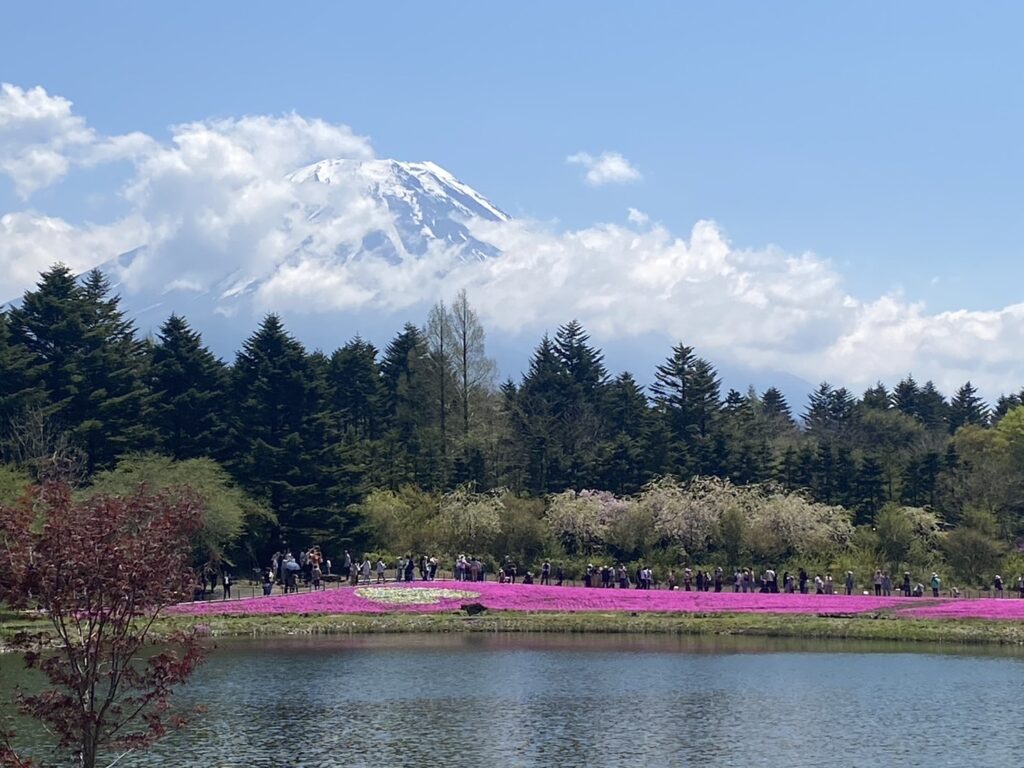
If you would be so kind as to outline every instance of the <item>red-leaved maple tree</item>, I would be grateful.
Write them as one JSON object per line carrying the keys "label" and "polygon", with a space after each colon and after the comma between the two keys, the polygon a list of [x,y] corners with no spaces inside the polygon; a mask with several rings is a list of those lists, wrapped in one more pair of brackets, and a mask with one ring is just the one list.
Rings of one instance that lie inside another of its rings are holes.
{"label": "red-leaved maple tree", "polygon": [[[195,635],[186,632],[154,639],[149,633],[160,610],[190,595],[195,580],[189,563],[190,539],[200,523],[199,501],[186,493],[154,494],[142,489],[129,498],[99,497],[76,501],[66,485],[50,484],[35,489],[17,504],[0,508],[0,601],[12,609],[36,611],[49,622],[48,632],[18,635],[13,642],[24,654],[25,666],[42,671],[51,686],[42,692],[17,692],[19,711],[40,721],[54,737],[58,750],[72,754],[83,767],[94,768],[101,755],[143,748],[184,722],[183,714],[172,709],[169,697],[173,687],[187,679],[204,657]],[[26,766],[32,763],[16,751],[12,733],[5,731],[0,742],[0,766]]]}

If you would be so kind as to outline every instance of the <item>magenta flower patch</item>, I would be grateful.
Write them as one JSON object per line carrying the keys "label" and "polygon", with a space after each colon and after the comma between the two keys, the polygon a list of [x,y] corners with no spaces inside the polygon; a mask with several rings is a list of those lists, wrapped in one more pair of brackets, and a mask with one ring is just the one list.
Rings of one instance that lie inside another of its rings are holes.
{"label": "magenta flower patch", "polygon": [[1024,600],[1016,599],[995,599],[945,600],[933,604],[908,609],[900,612],[901,615],[924,619],[977,619],[1011,621],[1024,621]]}
{"label": "magenta flower patch", "polygon": [[807,614],[860,613],[871,612],[908,604],[903,598],[865,596],[694,592],[658,590],[630,590],[487,583],[432,582],[427,584],[409,584],[339,589],[220,602],[182,604],[172,609],[179,614],[201,615],[431,613],[457,611],[463,602],[473,601],[495,611],[575,613],[579,612],[740,613]]}

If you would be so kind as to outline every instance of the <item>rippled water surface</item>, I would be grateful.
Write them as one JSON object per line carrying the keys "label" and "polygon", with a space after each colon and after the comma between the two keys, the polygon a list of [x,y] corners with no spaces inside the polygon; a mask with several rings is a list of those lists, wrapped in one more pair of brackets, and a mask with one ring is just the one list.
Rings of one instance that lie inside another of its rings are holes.
{"label": "rippled water surface", "polygon": [[220,645],[180,698],[209,707],[199,720],[144,755],[125,757],[117,766],[440,766],[664,766],[687,765],[744,766],[906,766],[1019,765],[1024,751],[1024,656],[997,652],[925,652],[879,646],[624,637],[518,636],[388,637],[230,642]]}

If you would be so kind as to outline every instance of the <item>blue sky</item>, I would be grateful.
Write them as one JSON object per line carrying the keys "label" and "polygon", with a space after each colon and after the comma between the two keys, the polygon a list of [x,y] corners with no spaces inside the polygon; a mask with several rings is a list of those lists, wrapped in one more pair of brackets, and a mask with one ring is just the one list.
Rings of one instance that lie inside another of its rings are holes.
{"label": "blue sky", "polygon": [[[168,142],[173,126],[191,121],[292,112],[346,126],[369,139],[377,156],[437,161],[511,213],[569,231],[624,218],[630,206],[684,238],[697,220],[712,219],[736,250],[776,247],[791,255],[811,252],[841,275],[844,292],[866,302],[894,292],[907,302],[925,302],[927,311],[996,310],[1018,303],[1024,270],[1020,182],[1024,168],[1024,52],[1019,42],[1024,6],[1012,3],[959,4],[927,2],[881,4],[712,2],[404,3],[127,3],[8,3],[0,27],[0,81],[65,97],[99,135],[138,131]],[[117,216],[127,209],[113,182],[121,171],[116,164],[77,173],[24,199],[0,176],[0,213],[30,208],[77,224]],[[565,159],[578,153],[619,152],[642,177],[627,183],[594,186],[580,183],[584,168]]]}
{"label": "blue sky", "polygon": [[[702,216],[716,219],[739,246],[777,244],[790,251],[812,250],[840,265],[854,292],[880,292],[897,287],[937,308],[998,306],[1017,300],[1023,270],[1020,178],[1024,169],[1024,55],[1018,41],[1024,18],[1020,4],[879,3],[844,7],[825,3],[582,3],[305,3],[166,3],[8,3],[0,30],[0,79],[25,86],[40,85],[73,101],[99,131],[113,133],[140,130],[160,136],[173,124],[207,117],[290,111],[344,123],[371,138],[379,155],[436,160],[512,211],[577,226],[619,217],[631,205],[680,231]],[[643,174],[643,182],[615,188],[580,188],[577,170],[562,161],[571,152],[621,151]]]}

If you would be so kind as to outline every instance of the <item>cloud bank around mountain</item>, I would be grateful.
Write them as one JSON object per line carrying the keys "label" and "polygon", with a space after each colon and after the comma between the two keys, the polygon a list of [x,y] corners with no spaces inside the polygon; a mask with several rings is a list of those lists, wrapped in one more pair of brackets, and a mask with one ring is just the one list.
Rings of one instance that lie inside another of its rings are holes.
{"label": "cloud bank around mountain", "polygon": [[[490,328],[535,334],[577,317],[599,342],[658,333],[670,344],[682,340],[707,357],[860,388],[880,380],[892,382],[911,371],[949,392],[969,378],[991,398],[1024,385],[1024,305],[936,313],[897,294],[855,298],[845,289],[843,275],[826,259],[812,253],[792,254],[771,246],[738,249],[714,221],[698,221],[683,237],[632,208],[620,221],[567,231],[529,219],[465,222],[475,237],[502,250],[500,257],[466,261],[453,249],[436,242],[423,255],[395,262],[372,254],[339,259],[339,248],[357,249],[367,235],[393,224],[388,208],[358,190],[288,181],[290,171],[326,157],[373,158],[372,143],[345,126],[291,114],[202,121],[173,126],[166,142],[140,133],[106,137],[91,129],[68,100],[41,89],[0,88],[0,174],[9,178],[22,205],[0,214],[0,298],[15,297],[34,283],[38,272],[58,259],[81,271],[142,245],[145,252],[117,275],[122,292],[184,290],[232,292],[250,291],[249,311],[329,312],[334,310],[405,312],[417,321],[423,306],[465,288]],[[129,168],[117,191],[127,205],[125,215],[107,222],[72,222],[32,207],[33,194],[77,170],[117,160]],[[579,160],[591,173],[601,159]]]}

